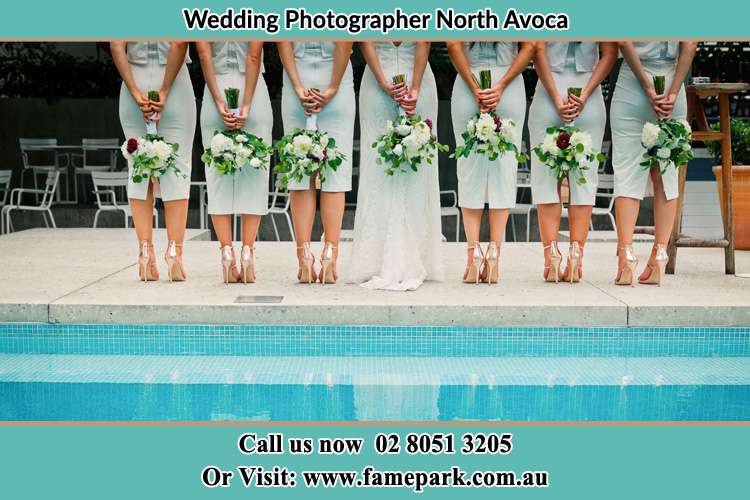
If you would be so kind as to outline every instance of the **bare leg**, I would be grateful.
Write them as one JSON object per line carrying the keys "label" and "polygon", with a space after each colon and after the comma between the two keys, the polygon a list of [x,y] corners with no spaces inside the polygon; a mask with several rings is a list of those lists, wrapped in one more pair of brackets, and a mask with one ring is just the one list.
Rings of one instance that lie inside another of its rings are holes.
{"label": "bare leg", "polygon": [[321,215],[326,242],[330,242],[334,246],[332,267],[334,279],[338,279],[336,268],[336,262],[338,255],[338,247],[345,206],[345,192],[321,192]]}
{"label": "bare leg", "polygon": [[[232,215],[228,214],[212,214],[211,217],[215,232],[216,232],[221,248],[227,246],[232,247],[233,243],[232,226]],[[234,258],[230,268],[231,273],[234,277],[234,281],[239,281],[240,275],[234,263]],[[234,255],[234,251],[232,249],[232,255]]]}
{"label": "bare leg", "polygon": [[179,199],[179,200],[164,201],[165,213],[165,223],[167,231],[168,240],[176,243],[177,260],[182,268],[182,258],[184,237],[186,228],[188,209],[188,199]]}
{"label": "bare leg", "polygon": [[[537,209],[540,233],[542,241],[544,247],[549,247],[552,241],[556,241],[558,237],[562,208],[562,203],[552,203],[548,204],[538,204]],[[543,275],[546,280],[549,271],[550,261],[550,248],[544,248],[545,269]]]}
{"label": "bare leg", "polygon": [[464,228],[467,245],[467,263],[463,278],[465,280],[467,276],[471,263],[472,265],[474,251],[473,244],[479,242],[481,224],[481,220],[484,209],[475,209],[462,207],[461,210],[463,218]]}
{"label": "bare leg", "polygon": [[510,213],[510,209],[490,209],[489,212],[490,234],[490,241],[496,243],[499,247],[504,238],[506,228]]}
{"label": "bare leg", "polygon": [[617,253],[618,257],[618,268],[617,279],[619,279],[626,263],[625,253],[619,250],[623,247],[632,245],[634,231],[638,216],[640,205],[640,200],[626,197],[618,197],[615,201],[615,208],[618,245]]}
{"label": "bare leg", "polygon": [[291,202],[291,210],[297,247],[297,255],[301,267],[303,265],[302,250],[298,247],[302,247],[304,243],[309,243],[311,239],[312,230],[316,209],[316,191],[313,189],[295,190],[290,192]]}
{"label": "bare leg", "polygon": [[[588,205],[569,205],[568,209],[570,230],[570,242],[578,242],[582,251],[585,245],[588,236],[592,212],[593,207]],[[563,281],[568,281],[568,269],[566,268],[562,276]]]}
{"label": "bare leg", "polygon": [[254,245],[261,219],[260,215],[254,214],[242,214],[242,238],[243,246],[246,245],[252,248]]}
{"label": "bare leg", "polygon": [[149,182],[146,200],[129,199],[134,227],[139,243],[146,240],[149,244],[149,262],[150,272],[153,276],[158,277],[158,273],[156,265],[156,259],[153,247],[153,211],[154,205],[153,184]]}
{"label": "bare leg", "polygon": [[[655,233],[655,244],[660,244],[667,245],[669,241],[672,231],[676,213],[678,199],[667,200],[664,191],[661,175],[658,169],[651,169],[650,173],[654,189],[654,211]],[[641,275],[639,279],[644,280],[649,277],[652,268],[655,264],[654,260],[656,248],[654,245],[647,265]]]}

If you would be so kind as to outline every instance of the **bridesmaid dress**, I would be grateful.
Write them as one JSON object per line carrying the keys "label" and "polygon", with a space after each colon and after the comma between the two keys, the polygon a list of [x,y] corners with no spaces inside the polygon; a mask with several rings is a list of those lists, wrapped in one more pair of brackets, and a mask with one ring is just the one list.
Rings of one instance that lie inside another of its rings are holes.
{"label": "bridesmaid dress", "polygon": [[[360,173],[351,262],[347,267],[350,272],[348,282],[361,283],[365,288],[403,291],[416,289],[426,280],[443,280],[443,271],[439,248],[442,236],[440,209],[438,167],[437,157],[429,164],[422,165],[418,172],[397,173],[392,176],[385,175],[384,166],[376,163],[377,151],[370,146],[383,131],[387,120],[395,120],[399,114],[398,106],[381,88],[371,70],[366,67],[359,94],[361,139]],[[406,74],[408,86],[413,71],[416,43],[405,42],[397,46],[390,42],[378,42],[374,44],[385,77],[389,79],[398,74]],[[428,64],[423,77],[416,112],[423,119],[430,118],[436,128],[438,102],[435,78]]]}
{"label": "bridesmaid dress", "polygon": [[[247,165],[234,175],[219,175],[214,166],[206,166],[205,171],[207,186],[209,214],[248,214],[265,215],[268,211],[268,192],[269,170],[259,170]],[[212,59],[219,91],[223,93],[225,88],[231,87],[240,89],[239,102],[241,106],[245,93],[245,75],[248,44],[239,42],[213,42],[212,47]],[[263,76],[264,68],[261,61],[261,67],[244,130],[264,140],[267,144],[271,144],[273,118],[269,93]],[[224,130],[224,125],[209,90],[206,85],[201,111],[201,131],[203,147],[208,148],[216,130]]]}
{"label": "bridesmaid dress", "polygon": [[[458,199],[460,207],[475,209],[483,209],[487,203],[490,209],[500,209],[513,208],[516,202],[516,188],[518,163],[514,154],[506,154],[491,162],[485,155],[472,154],[468,159],[463,157],[457,159]],[[518,44],[506,42],[489,43],[485,42],[464,43],[464,49],[474,74],[478,75],[481,70],[491,70],[493,84],[497,83],[505,74],[518,53]],[[518,130],[518,145],[519,150],[526,112],[526,96],[523,77],[519,75],[506,88],[495,111],[500,118],[510,118],[515,122]],[[465,132],[467,123],[478,111],[474,95],[459,74],[455,80],[452,97],[452,118],[455,137],[457,144],[462,143],[461,135]]]}
{"label": "bridesmaid dress", "polygon": [[[321,190],[325,192],[346,192],[351,190],[353,140],[356,105],[351,64],[349,64],[342,79],[337,93],[317,116],[318,129],[327,133],[336,140],[337,149],[347,157],[334,172],[327,172]],[[327,88],[330,82],[333,69],[335,42],[294,42],[294,56],[301,83],[307,88],[317,88],[321,90]],[[306,117],[301,103],[288,76],[284,71],[282,94],[282,116],[285,134],[297,128],[305,129]],[[291,180],[288,185],[288,190],[303,190],[310,189],[310,178],[305,175],[301,181]]]}
{"label": "bridesmaid dress", "polygon": [[[599,58],[598,42],[555,42],[546,44],[547,55],[558,93],[565,99],[568,93],[568,87],[585,87]],[[540,79],[529,111],[529,135],[532,149],[544,140],[547,128],[563,125],[555,106]],[[588,99],[581,113],[572,124],[591,135],[593,148],[600,152],[606,124],[606,111],[601,87],[597,87]],[[542,163],[532,151],[531,158],[531,171],[532,199],[535,204],[546,204],[559,203],[558,181],[550,168]],[[574,181],[569,182],[570,198],[570,205],[594,205],[598,181],[598,162],[594,160],[583,173],[587,182],[581,185]]]}
{"label": "bridesmaid dress", "polygon": [[[169,143],[179,144],[177,167],[184,174],[184,178],[170,171],[155,182],[154,194],[161,197],[164,202],[189,198],[191,172],[192,168],[192,151],[197,115],[194,92],[186,64],[190,62],[187,56],[172,85],[156,131]],[[169,42],[131,42],[127,44],[127,54],[133,76],[138,87],[142,93],[161,88],[164,76],[169,48]],[[144,135],[146,131],[143,115],[129,91],[123,83],[120,90],[119,113],[122,128],[126,138],[139,137]],[[146,200],[149,182],[134,183],[129,175],[127,192],[129,198]],[[128,164],[129,173],[132,174],[132,166]]]}
{"label": "bridesmaid dress", "polygon": [[[649,171],[640,165],[644,151],[641,142],[642,129],[646,122],[656,123],[657,118],[650,105],[649,101],[636,76],[627,64],[622,64],[613,97],[610,111],[613,148],[614,191],[615,197],[626,197],[636,199],[643,199],[647,192],[651,194],[653,190],[650,180]],[[669,89],[672,83],[679,53],[679,42],[635,42],[635,49],[648,76],[664,75],[666,81],[665,88]],[[668,168],[662,176],[664,192],[668,200],[678,198],[678,172],[676,168]],[[671,116],[676,119],[686,119],[687,105],[684,84],[680,89]]]}

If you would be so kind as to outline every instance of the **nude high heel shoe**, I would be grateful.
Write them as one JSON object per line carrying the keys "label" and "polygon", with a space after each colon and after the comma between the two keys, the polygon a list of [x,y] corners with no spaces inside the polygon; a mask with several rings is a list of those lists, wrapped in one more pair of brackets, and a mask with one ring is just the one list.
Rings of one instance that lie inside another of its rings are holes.
{"label": "nude high heel shoe", "polygon": [[153,248],[153,244],[146,240],[142,240],[139,245],[139,279],[145,283],[149,281],[157,281],[159,276],[153,270],[152,266],[149,265],[150,257],[149,249]]}
{"label": "nude high heel shoe", "polygon": [[321,264],[322,268],[320,278],[321,284],[335,284],[336,282],[333,265],[334,261],[334,250],[337,248],[330,242],[326,242],[323,251],[321,258]]}
{"label": "nude high heel shoe", "polygon": [[221,247],[221,263],[222,265],[224,284],[237,283],[237,279],[236,274],[232,272],[236,265],[234,252],[232,246],[228,245]]}
{"label": "nude high heel shoe", "polygon": [[481,277],[481,270],[484,260],[484,256],[479,242],[475,242],[467,248],[473,251],[472,260],[468,267],[465,277],[463,280],[464,283],[470,283],[479,284]]}
{"label": "nude high heel shoe", "polygon": [[567,266],[567,276],[570,283],[578,283],[582,277],[582,269],[581,265],[582,255],[582,251],[580,245],[577,241],[573,241],[570,245]]}
{"label": "nude high heel shoe", "polygon": [[651,272],[647,278],[643,280],[639,279],[639,283],[652,285],[655,284],[660,286],[662,277],[663,277],[666,265],[669,259],[667,252],[666,244],[655,244],[655,248],[656,250],[654,260],[656,265],[646,264],[651,270]]}
{"label": "nude high heel shoe", "polygon": [[634,286],[634,281],[635,271],[638,261],[638,260],[634,253],[632,245],[627,245],[620,247],[620,251],[625,253],[625,266],[622,271],[618,280],[616,277],[615,284],[618,285],[628,286],[626,285]]}
{"label": "nude high heel shoe", "polygon": [[488,284],[498,283],[499,279],[499,248],[496,242],[490,242],[485,255],[485,264],[487,267],[487,274],[486,278]]}
{"label": "nude high heel shoe", "polygon": [[171,282],[178,282],[186,280],[186,275],[181,260],[177,260],[177,247],[183,248],[183,245],[170,240],[165,258],[168,268],[168,275]]}
{"label": "nude high heel shoe", "polygon": [[560,279],[560,265],[562,260],[562,256],[558,248],[557,242],[556,240],[552,240],[549,245],[545,246],[543,250],[550,249],[550,262],[549,266],[545,266],[544,270],[548,270],[544,281],[558,283]]}
{"label": "nude high heel shoe", "polygon": [[244,284],[255,282],[254,259],[254,249],[248,245],[244,245],[241,252],[241,257],[240,261],[241,265],[241,271],[242,279]]}
{"label": "nude high heel shoe", "polygon": [[315,259],[310,249],[310,242],[304,242],[303,245],[296,248],[303,250],[302,262],[299,268],[298,275],[299,282],[311,284],[314,279],[313,267]]}

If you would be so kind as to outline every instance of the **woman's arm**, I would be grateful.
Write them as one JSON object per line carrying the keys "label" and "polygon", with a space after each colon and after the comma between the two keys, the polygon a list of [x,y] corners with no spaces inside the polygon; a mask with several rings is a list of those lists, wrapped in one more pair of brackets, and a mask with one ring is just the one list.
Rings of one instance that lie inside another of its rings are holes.
{"label": "woman's arm", "polygon": [[534,60],[535,69],[544,87],[556,108],[559,116],[565,122],[571,122],[575,117],[577,112],[575,106],[567,97],[563,99],[558,92],[547,55],[545,42],[537,42]]}
{"label": "woman's arm", "polygon": [[333,65],[329,86],[325,90],[315,89],[310,89],[311,95],[317,106],[314,112],[320,112],[325,105],[335,96],[338,91],[343,76],[349,64],[350,57],[353,44],[352,42],[336,42],[334,50]]}
{"label": "woman's arm", "polygon": [[639,82],[644,91],[657,118],[661,118],[664,114],[664,110],[661,109],[661,104],[656,93],[653,82],[648,76],[641,62],[633,42],[620,42],[619,47],[624,59]]}
{"label": "woman's arm", "polygon": [[306,115],[312,114],[317,105],[313,100],[310,91],[303,86],[299,74],[295,61],[293,43],[291,42],[277,42],[277,47],[280,58],[285,71],[294,88],[294,90],[298,97],[304,109]]}
{"label": "woman's arm", "polygon": [[378,84],[394,101],[398,102],[405,97],[407,89],[405,83],[400,83],[396,84],[386,78],[382,70],[375,46],[372,42],[360,42],[359,47],[367,65],[374,76]]}
{"label": "woman's arm", "polygon": [[214,101],[216,108],[220,115],[225,126],[228,130],[232,130],[235,125],[235,118],[228,110],[223,96],[219,90],[216,79],[212,56],[211,42],[197,41],[196,43],[198,55],[206,84],[209,91]]}
{"label": "woman's arm", "polygon": [[680,52],[672,83],[666,95],[659,99],[665,117],[669,117],[674,107],[677,97],[690,68],[697,49],[697,42],[680,42]]}
{"label": "woman's arm", "polygon": [[529,63],[534,56],[535,52],[535,44],[528,42],[522,42],[518,53],[510,67],[495,85],[489,89],[480,90],[479,95],[482,106],[485,111],[490,111],[495,110],[500,102],[503,92],[511,82],[527,68]]}
{"label": "woman's arm", "polygon": [[428,62],[431,42],[417,42],[415,45],[414,64],[411,84],[407,88],[407,93],[400,102],[400,106],[406,111],[407,115],[414,115],[416,112],[416,108],[422,81]]}
{"label": "woman's arm", "polygon": [[449,56],[454,67],[458,74],[469,88],[474,96],[478,107],[482,112],[482,108],[479,96],[480,89],[475,80],[470,63],[464,51],[463,42],[457,41],[450,41],[446,43]]}
{"label": "woman's arm", "polygon": [[589,97],[600,85],[610,72],[616,61],[617,55],[617,44],[613,42],[599,42],[600,57],[586,85],[581,91],[581,97],[572,94],[568,96],[577,109],[577,115],[580,115]]}
{"label": "woman's arm", "polygon": [[133,76],[127,56],[126,51],[126,42],[111,42],[110,47],[113,60],[126,88],[128,89],[139,108],[144,115],[144,119],[147,119],[153,111],[149,102],[148,98],[138,87]]}
{"label": "woman's arm", "polygon": [[244,127],[249,113],[257,84],[259,78],[263,78],[260,74],[262,60],[263,42],[251,42],[248,47],[246,63],[245,84],[243,100],[239,115],[237,118],[237,128],[240,129]]}
{"label": "woman's arm", "polygon": [[154,117],[154,121],[158,121],[161,113],[167,100],[170,89],[178,73],[184,64],[188,46],[187,42],[171,42],[167,57],[167,62],[161,87],[159,90],[159,102],[152,102],[152,108],[158,114]]}

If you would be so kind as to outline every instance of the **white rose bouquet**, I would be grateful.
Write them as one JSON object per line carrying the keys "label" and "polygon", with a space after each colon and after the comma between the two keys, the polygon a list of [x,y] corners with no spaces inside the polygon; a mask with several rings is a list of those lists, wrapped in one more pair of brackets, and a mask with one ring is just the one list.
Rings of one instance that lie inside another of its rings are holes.
{"label": "white rose bouquet", "polygon": [[247,165],[258,170],[264,170],[269,167],[272,148],[261,139],[243,130],[221,131],[216,130],[209,146],[204,152],[201,159],[207,166],[212,166],[217,169],[219,175],[233,175]]}
{"label": "white rose bouquet", "polygon": [[184,178],[187,176],[177,167],[177,152],[180,145],[167,143],[160,135],[147,134],[139,138],[129,138],[121,147],[122,154],[132,165],[132,180],[136,183],[150,179],[156,179],[171,171]]}
{"label": "white rose bouquet", "polygon": [[401,113],[395,121],[387,121],[385,132],[377,136],[376,141],[371,146],[378,151],[377,164],[387,164],[385,171],[387,175],[392,176],[396,172],[406,172],[407,170],[403,165],[407,166],[413,171],[417,171],[420,164],[424,163],[431,164],[437,151],[448,151],[448,147],[439,143],[433,129],[433,125],[430,119],[423,120],[418,116],[407,116]]}
{"label": "white rose bouquet", "polygon": [[346,157],[336,149],[336,140],[326,133],[316,130],[314,120],[309,120],[307,129],[296,129],[282,137],[275,146],[279,156],[279,163],[276,167],[276,171],[280,174],[280,182],[285,186],[292,179],[300,181],[306,176],[311,176],[317,175],[321,183],[325,182],[326,171],[335,171]]}
{"label": "white rose bouquet", "polygon": [[[695,157],[691,145],[692,131],[688,121],[673,119],[661,119],[656,123],[646,122],[642,130],[641,142],[644,149],[643,160],[640,164],[644,169],[659,168],[663,175],[669,166],[674,165],[675,169],[687,165],[688,161]],[[664,94],[665,76],[653,76],[654,84],[657,94]]]}
{"label": "white rose bouquet", "polygon": [[541,162],[547,165],[554,173],[558,180],[569,179],[572,173],[577,175],[576,184],[583,185],[587,182],[583,172],[589,169],[592,163],[605,161],[604,155],[594,150],[592,146],[592,140],[591,135],[571,125],[548,128],[543,142],[533,149]]}
{"label": "white rose bouquet", "polygon": [[494,111],[489,113],[477,113],[467,124],[466,131],[462,133],[463,144],[456,147],[452,157],[456,158],[463,157],[469,157],[472,152],[476,154],[484,154],[492,162],[509,151],[514,153],[518,162],[521,163],[527,160],[527,156],[520,152],[516,144],[521,143],[517,127],[514,121],[510,119],[501,119]]}

